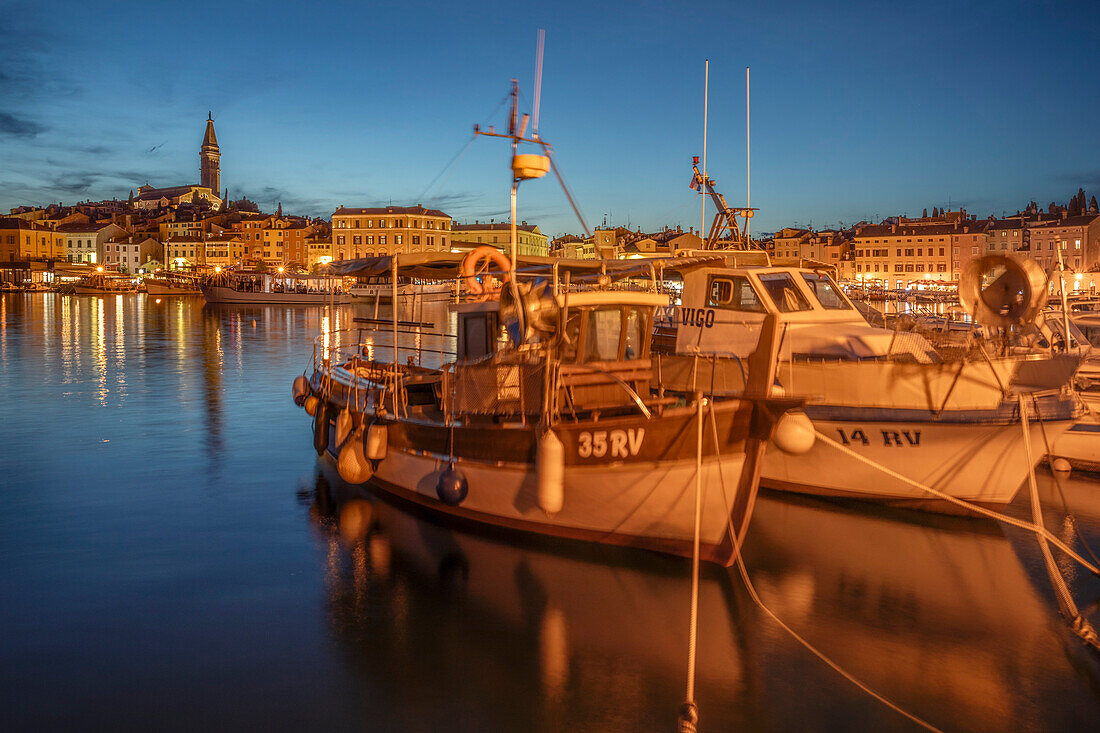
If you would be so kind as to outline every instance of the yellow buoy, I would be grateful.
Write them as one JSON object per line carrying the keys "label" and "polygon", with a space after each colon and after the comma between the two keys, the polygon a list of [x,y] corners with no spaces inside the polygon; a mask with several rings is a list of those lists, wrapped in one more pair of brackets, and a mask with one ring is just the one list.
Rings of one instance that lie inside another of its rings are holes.
{"label": "yellow buoy", "polygon": [[536,463],[538,504],[548,516],[553,516],[562,510],[564,502],[564,448],[560,440],[552,430],[548,430],[540,437],[537,448]]}
{"label": "yellow buoy", "polygon": [[319,403],[319,399],[315,396],[311,395],[306,397],[304,405],[306,412],[311,416],[315,417]]}

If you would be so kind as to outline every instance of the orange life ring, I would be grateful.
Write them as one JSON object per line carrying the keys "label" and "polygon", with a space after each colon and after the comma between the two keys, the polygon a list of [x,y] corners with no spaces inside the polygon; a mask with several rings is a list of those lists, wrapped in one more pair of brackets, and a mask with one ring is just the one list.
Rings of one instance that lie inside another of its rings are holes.
{"label": "orange life ring", "polygon": [[491,288],[484,285],[476,278],[484,271],[478,266],[483,259],[486,266],[491,262],[500,268],[502,284],[511,281],[511,262],[501,251],[492,246],[482,245],[469,252],[464,258],[461,265],[461,274],[470,293],[477,295],[489,296],[499,292],[499,288]]}

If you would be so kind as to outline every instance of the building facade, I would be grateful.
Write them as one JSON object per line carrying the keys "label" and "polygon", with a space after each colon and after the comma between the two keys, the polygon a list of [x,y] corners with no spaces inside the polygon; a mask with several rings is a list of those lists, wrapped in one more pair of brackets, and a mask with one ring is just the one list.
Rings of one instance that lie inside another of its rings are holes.
{"label": "building facade", "polygon": [[[511,234],[511,225],[507,222],[492,222],[485,224],[475,221],[475,224],[452,224],[452,249],[467,250],[485,244],[489,244],[508,254],[510,250]],[[531,225],[524,221],[516,225],[517,254],[523,256],[549,256],[549,241],[547,236],[541,233],[537,225]]]}
{"label": "building facade", "polygon": [[353,208],[339,207],[332,216],[332,256],[337,260],[415,252],[450,252],[452,237],[452,218],[441,211],[417,206],[407,207],[393,206],[374,208]]}

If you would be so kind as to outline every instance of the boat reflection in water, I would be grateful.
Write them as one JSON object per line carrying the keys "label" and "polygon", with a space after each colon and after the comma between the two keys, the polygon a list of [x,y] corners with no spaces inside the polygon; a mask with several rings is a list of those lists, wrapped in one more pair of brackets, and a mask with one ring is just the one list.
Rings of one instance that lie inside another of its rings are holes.
{"label": "boat reflection in water", "polygon": [[[653,730],[673,728],[686,676],[690,575],[686,562],[638,551],[536,538],[494,537],[427,521],[343,483],[322,461],[310,511],[327,551],[328,609],[333,630],[367,687],[381,684],[392,710],[370,710],[372,725],[427,730]],[[957,730],[1061,730],[1082,728],[1100,712],[1094,663],[1061,620],[1029,538],[1007,537],[995,523],[864,506],[839,506],[824,500],[762,492],[744,548],[748,569],[764,604],[835,662],[900,707],[938,727]],[[706,566],[701,586],[696,694],[702,730],[913,729],[912,723],[851,685],[804,649],[756,607],[732,570]],[[1080,578],[1073,587],[1084,608],[1100,595],[1100,585]],[[1098,511],[1080,525],[1096,541]]]}

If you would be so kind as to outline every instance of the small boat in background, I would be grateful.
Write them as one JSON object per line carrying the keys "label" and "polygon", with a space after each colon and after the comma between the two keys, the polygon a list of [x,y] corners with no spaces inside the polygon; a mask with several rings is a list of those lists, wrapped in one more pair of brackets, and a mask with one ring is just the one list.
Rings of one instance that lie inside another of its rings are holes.
{"label": "small boat in background", "polygon": [[345,291],[343,279],[325,276],[293,274],[274,274],[266,272],[242,272],[220,271],[202,284],[200,290],[208,303],[231,304],[270,304],[309,305],[346,304],[352,302],[352,297]]}
{"label": "small boat in background", "polygon": [[86,294],[94,294],[98,295],[109,294],[125,294],[138,292],[134,279],[126,276],[112,275],[105,273],[94,273],[72,284],[71,294],[81,295]]}
{"label": "small boat in background", "polygon": [[173,272],[159,271],[156,275],[145,278],[144,283],[147,295],[159,297],[164,296],[202,296],[201,284],[204,278],[197,276]]}

